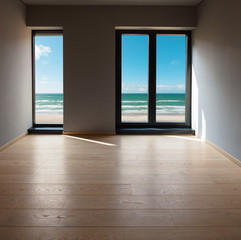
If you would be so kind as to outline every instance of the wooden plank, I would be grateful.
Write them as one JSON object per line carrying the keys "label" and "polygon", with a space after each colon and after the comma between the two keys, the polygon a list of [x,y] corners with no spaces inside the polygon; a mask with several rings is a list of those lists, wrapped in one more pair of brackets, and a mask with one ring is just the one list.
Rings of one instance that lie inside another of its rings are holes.
{"label": "wooden plank", "polygon": [[[5,175],[0,175],[0,183],[48,183],[55,184],[53,183],[60,184],[129,184],[133,183],[138,184],[147,184],[148,180],[148,175],[133,175],[123,174],[115,175],[117,174],[109,175],[86,175],[88,174],[82,175],[78,175],[56,174],[30,174],[28,175],[24,174],[18,175],[20,174],[11,174],[7,175],[3,174]],[[200,181],[206,182],[210,181],[208,177],[203,177]],[[195,175],[193,178],[195,179]]]}
{"label": "wooden plank", "polygon": [[241,175],[221,174],[223,175],[210,175],[210,177],[215,183],[220,184],[240,184],[241,182]]}
{"label": "wooden plank", "polygon": [[38,208],[63,208],[64,205],[68,197],[64,196],[42,196],[44,195],[38,196],[22,196],[6,195],[4,196],[0,196],[0,209],[13,209],[17,208],[24,209],[28,208],[33,209]]}
{"label": "wooden plank", "polygon": [[182,227],[141,227],[143,228],[137,227],[132,227],[130,228],[125,228],[125,239],[128,240],[147,240],[145,239],[158,240],[162,239],[169,240],[194,240],[192,239],[199,240],[236,240],[240,239],[241,233],[241,228],[239,227]]}
{"label": "wooden plank", "polygon": [[203,196],[201,195],[208,196],[222,196],[237,195],[241,195],[241,185],[239,184],[178,184],[174,185],[170,184],[157,185],[159,184],[153,185],[137,185],[133,184],[131,185],[132,189],[132,194],[135,195],[145,195],[149,196],[156,195],[182,195]]}
{"label": "wooden plank", "polygon": [[[30,167],[35,168],[39,167],[43,168],[43,169],[47,167],[54,168],[62,168],[66,167],[71,168],[77,168],[75,167],[82,168],[98,168],[115,167],[116,163],[112,160],[104,160],[100,159],[98,160],[94,160],[90,159],[90,160],[75,159],[71,159],[71,158],[67,160],[61,159],[43,159],[27,159],[20,160],[19,158],[14,160],[10,159],[1,159],[0,162],[0,167]],[[230,166],[225,165],[228,167]]]}
{"label": "wooden plank", "polygon": [[222,175],[224,174],[241,175],[241,168],[206,168],[178,167],[180,168],[174,167],[170,167],[166,168],[162,167],[101,167],[103,166],[94,167],[70,166],[61,167],[55,166],[57,167],[47,166],[49,167],[33,166],[20,166],[16,167],[12,166],[1,166],[0,171],[0,175],[21,174],[26,174],[47,175],[51,174],[60,175],[93,175],[104,175],[102,174],[108,175],[127,174],[134,175],[138,174],[153,175],[165,175],[169,174],[176,175],[210,175]]}
{"label": "wooden plank", "polygon": [[85,227],[81,228],[81,227],[27,227],[0,227],[0,235],[2,239],[10,239],[27,240],[42,239],[40,240],[61,239],[69,240],[78,239],[104,240],[125,240],[124,233],[124,228],[116,228],[110,227],[112,228]]}
{"label": "wooden plank", "polygon": [[41,184],[35,183],[37,184],[25,183],[21,184],[17,183],[9,183],[5,184],[0,184],[0,195],[58,195],[82,195],[95,195],[99,196],[104,195],[131,195],[131,186],[127,184],[120,184],[122,185],[114,184],[59,184],[51,183]]}
{"label": "wooden plank", "polygon": [[241,208],[241,196],[177,196],[68,196],[67,200],[64,205],[64,209],[144,209],[183,209],[237,209]]}
{"label": "wooden plank", "polygon": [[[238,166],[226,159],[211,160],[207,159],[191,160],[178,160],[174,159],[164,160],[154,160],[150,159],[144,160],[135,160],[123,159],[119,161],[116,161],[116,165],[119,167],[159,167],[166,168],[170,167],[191,168],[221,168],[238,168]],[[1,160],[0,163],[1,165]]]}
{"label": "wooden plank", "polygon": [[241,209],[216,209],[212,210],[172,210],[172,215],[176,226],[205,226],[209,227],[222,226],[237,227],[241,227]]}
{"label": "wooden plank", "polygon": [[193,175],[181,174],[177,175],[169,174],[157,174],[155,175],[150,175],[149,178],[149,184],[190,184],[205,184],[209,183],[210,184],[214,184],[214,182],[211,178],[210,176],[204,175]]}
{"label": "wooden plank", "polygon": [[168,240],[182,240],[179,235],[176,227],[141,227],[143,228],[137,227],[131,227],[129,228],[125,228],[125,240],[148,240],[146,239],[155,240],[159,240],[163,239]]}
{"label": "wooden plank", "polygon": [[4,224],[4,226],[71,226],[103,226],[107,227],[128,226],[174,226],[170,211],[166,210],[55,210],[51,209],[39,210],[25,210],[19,209],[13,211],[13,212]]}
{"label": "wooden plank", "polygon": [[4,224],[11,215],[13,212],[13,210],[9,209],[0,209],[0,226],[3,226]]}

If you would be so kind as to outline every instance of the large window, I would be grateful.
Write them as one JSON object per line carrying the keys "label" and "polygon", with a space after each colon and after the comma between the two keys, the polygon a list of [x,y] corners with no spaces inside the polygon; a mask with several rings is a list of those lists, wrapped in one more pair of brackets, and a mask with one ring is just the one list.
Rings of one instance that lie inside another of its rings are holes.
{"label": "large window", "polygon": [[128,127],[190,127],[190,36],[190,32],[176,32],[170,31],[166,32],[160,31],[143,31],[117,30],[116,33],[116,70],[117,68],[116,83],[116,114],[117,128]]}
{"label": "large window", "polygon": [[33,65],[34,69],[33,92],[33,120],[34,124],[63,124],[63,39],[62,32],[56,31],[34,31],[33,34]]}

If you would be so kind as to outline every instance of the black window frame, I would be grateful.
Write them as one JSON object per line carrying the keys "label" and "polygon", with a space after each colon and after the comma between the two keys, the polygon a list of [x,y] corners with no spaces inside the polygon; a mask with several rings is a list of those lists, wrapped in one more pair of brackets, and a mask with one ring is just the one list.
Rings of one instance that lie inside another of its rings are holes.
{"label": "black window frame", "polygon": [[[116,130],[118,133],[118,130],[132,128],[132,129],[139,128],[191,128],[191,60],[191,31],[157,30],[116,30]],[[185,91],[186,95],[185,104],[185,122],[156,122],[156,35],[184,35],[187,37],[186,56],[186,72]],[[149,63],[148,70],[149,68],[148,83],[148,100],[148,123],[132,122],[121,122],[121,78],[122,80],[121,71],[121,60],[122,34],[132,34],[149,35]]]}
{"label": "black window frame", "polygon": [[[63,30],[32,30],[32,122],[33,128],[43,127],[46,128],[63,128],[63,124],[53,123],[36,123],[35,100],[35,96],[36,90],[35,85],[36,81],[35,76],[35,36],[56,36],[60,35],[63,36]],[[64,99],[64,94],[63,97]]]}

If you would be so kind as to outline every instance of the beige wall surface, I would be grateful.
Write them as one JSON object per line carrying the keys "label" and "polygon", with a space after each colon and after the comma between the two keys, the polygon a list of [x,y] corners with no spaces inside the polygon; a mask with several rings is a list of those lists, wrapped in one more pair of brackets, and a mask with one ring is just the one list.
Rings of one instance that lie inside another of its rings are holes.
{"label": "beige wall surface", "polygon": [[119,6],[28,6],[27,23],[28,26],[37,27],[62,26],[64,33],[64,131],[92,132],[115,132],[115,26],[145,26],[185,28],[191,28],[195,27],[196,21],[196,11],[195,7],[163,7]]}
{"label": "beige wall surface", "polygon": [[0,147],[26,132],[29,127],[31,127],[32,122],[31,85],[31,32],[28,28],[27,30],[25,21],[26,17],[26,7],[17,0],[10,0],[1,2],[0,11],[0,91]]}
{"label": "beige wall surface", "polygon": [[241,4],[241,0],[206,0],[198,7],[198,25],[193,35],[193,125],[199,135],[215,144],[222,149],[241,161],[241,92],[241,13],[240,15]]}

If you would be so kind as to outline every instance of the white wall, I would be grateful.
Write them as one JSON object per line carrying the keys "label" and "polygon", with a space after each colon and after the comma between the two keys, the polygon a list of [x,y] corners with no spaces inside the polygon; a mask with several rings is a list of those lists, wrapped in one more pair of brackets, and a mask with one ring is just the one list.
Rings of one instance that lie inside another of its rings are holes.
{"label": "white wall", "polygon": [[25,133],[32,123],[31,84],[31,31],[25,27],[26,9],[24,5],[17,0],[9,0],[2,3],[1,1],[0,10],[0,86],[0,146],[2,146],[24,133]]}
{"label": "white wall", "polygon": [[64,36],[64,131],[91,132],[115,132],[115,26],[151,26],[164,27],[193,28],[196,24],[196,11],[195,7],[172,7],[110,6],[29,6],[27,22],[28,26],[63,26]]}
{"label": "white wall", "polygon": [[194,32],[193,37],[193,126],[199,135],[211,142],[241,161],[241,16],[240,12],[241,8],[241,0],[205,0],[198,8],[198,17],[197,28]]}

